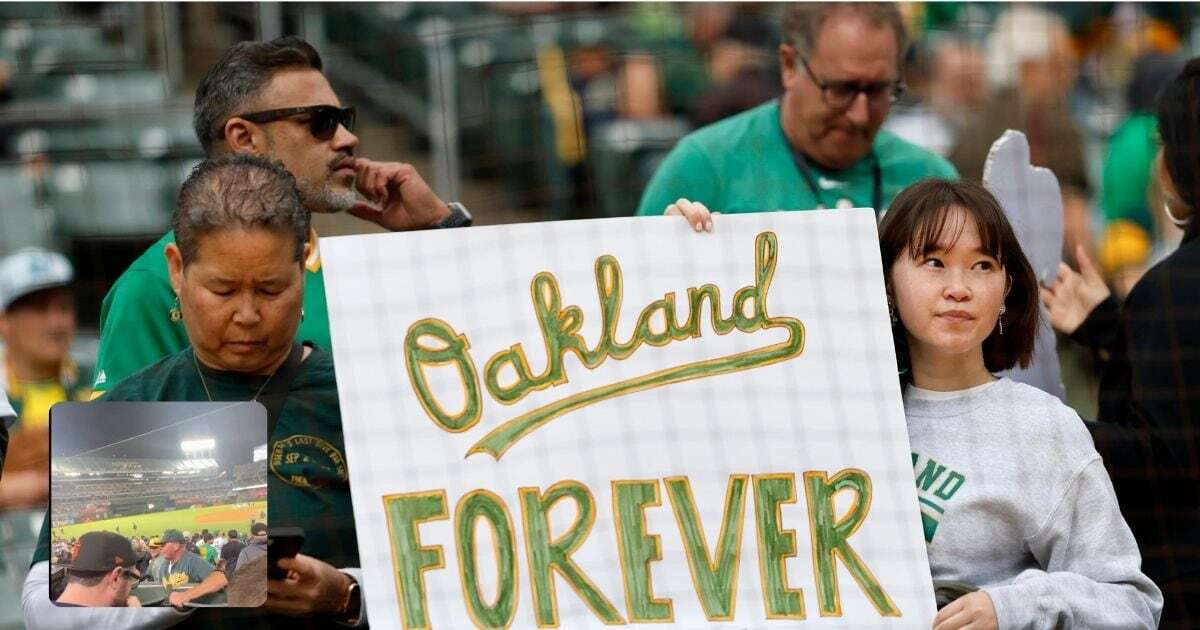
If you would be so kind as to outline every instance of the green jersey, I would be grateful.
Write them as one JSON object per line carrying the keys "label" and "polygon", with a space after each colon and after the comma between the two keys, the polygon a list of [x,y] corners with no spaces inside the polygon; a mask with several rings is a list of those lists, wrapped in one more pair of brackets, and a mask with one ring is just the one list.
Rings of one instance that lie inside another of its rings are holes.
{"label": "green jersey", "polygon": [[[170,284],[165,255],[165,247],[174,241],[174,232],[169,232],[136,259],[118,279],[103,300],[100,315],[100,340],[93,388],[97,396],[111,389],[124,378],[166,356],[176,353],[190,345],[183,321],[172,319],[172,310],[176,308],[175,296]],[[318,348],[331,349],[329,325],[322,268],[314,232],[309,240],[314,246],[309,259],[305,261],[304,317],[297,332],[297,340],[313,342]]]}
{"label": "green jersey", "polygon": [[882,205],[886,208],[901,190],[921,179],[929,177],[958,178],[957,172],[949,162],[884,130],[878,131],[873,144],[873,153],[843,171],[829,171],[808,160],[813,183],[811,188],[801,173],[781,127],[779,103],[777,99],[696,131],[682,139],[662,162],[643,194],[637,215],[661,215],[668,205],[682,198],[704,203],[710,210],[725,213],[739,213],[781,210],[809,210],[822,205],[833,209],[845,198],[854,207],[872,207],[875,188],[877,159]]}
{"label": "green jersey", "polygon": [[160,584],[168,580],[172,582],[172,587],[187,583],[194,584],[200,583],[213,572],[214,568],[198,555],[189,551],[184,550],[178,561],[172,562],[164,558],[162,562],[156,563],[150,573],[155,583]]}

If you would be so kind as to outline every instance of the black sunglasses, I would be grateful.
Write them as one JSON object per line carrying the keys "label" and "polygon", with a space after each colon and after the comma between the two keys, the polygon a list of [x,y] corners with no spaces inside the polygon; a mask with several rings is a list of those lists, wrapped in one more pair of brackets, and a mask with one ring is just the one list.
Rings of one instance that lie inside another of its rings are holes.
{"label": "black sunglasses", "polygon": [[354,107],[339,108],[331,105],[317,105],[313,106],[297,107],[269,110],[239,115],[238,117],[256,123],[267,123],[302,115],[309,115],[309,131],[314,138],[323,141],[327,141],[334,137],[339,126],[345,127],[348,131],[353,132],[356,116],[356,112]]}
{"label": "black sunglasses", "polygon": [[800,62],[813,82],[821,91],[822,98],[828,106],[835,110],[846,109],[852,104],[859,93],[865,94],[870,104],[878,106],[884,103],[894,103],[906,90],[906,85],[901,80],[873,83],[862,83],[854,81],[822,81],[814,74],[805,58],[799,57]]}

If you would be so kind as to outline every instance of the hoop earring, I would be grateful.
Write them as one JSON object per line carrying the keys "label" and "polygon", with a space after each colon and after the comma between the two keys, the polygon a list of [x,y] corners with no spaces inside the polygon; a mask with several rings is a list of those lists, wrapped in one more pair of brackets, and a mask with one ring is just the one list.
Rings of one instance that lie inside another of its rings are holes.
{"label": "hoop earring", "polygon": [[1003,303],[999,311],[998,324],[999,334],[1002,335],[1004,334],[1003,323],[1003,317],[1006,311],[1006,307]]}
{"label": "hoop earring", "polygon": [[178,322],[182,320],[182,315],[180,301],[178,296],[175,296],[173,307],[169,311],[169,317],[172,322]]}

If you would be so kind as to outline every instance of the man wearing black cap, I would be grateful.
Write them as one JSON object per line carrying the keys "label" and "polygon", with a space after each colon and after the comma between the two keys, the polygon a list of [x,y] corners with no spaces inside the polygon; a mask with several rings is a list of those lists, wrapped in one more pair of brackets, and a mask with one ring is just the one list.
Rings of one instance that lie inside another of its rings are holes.
{"label": "man wearing black cap", "polygon": [[170,604],[179,607],[189,601],[222,590],[228,583],[225,573],[214,569],[198,555],[184,548],[185,540],[181,532],[175,529],[167,529],[161,538],[162,546],[160,556],[165,559],[157,565],[157,570],[152,576],[156,582],[169,582],[171,588],[190,583],[198,583],[195,587],[185,591],[172,591],[169,597]]}
{"label": "man wearing black cap", "polygon": [[74,561],[67,569],[67,586],[57,601],[58,605],[85,607],[103,607],[140,606],[138,598],[131,596],[132,587],[143,578],[134,566],[135,556],[132,546],[126,538],[111,532],[100,531],[85,533],[80,540],[79,552]]}

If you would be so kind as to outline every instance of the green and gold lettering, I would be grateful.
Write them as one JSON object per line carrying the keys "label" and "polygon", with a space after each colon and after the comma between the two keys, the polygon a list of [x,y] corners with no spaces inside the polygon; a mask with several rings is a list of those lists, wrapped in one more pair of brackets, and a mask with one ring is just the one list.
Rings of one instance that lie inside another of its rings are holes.
{"label": "green and gold lettering", "polygon": [[[455,523],[460,577],[469,615],[477,627],[491,629],[508,628],[512,623],[516,612],[518,587],[514,529],[507,507],[500,497],[485,490],[476,490],[463,496],[456,509]],[[482,594],[477,566],[478,556],[475,541],[476,524],[481,519],[490,526],[495,545],[494,552],[497,568],[497,595],[490,604]]]}
{"label": "green and gold lettering", "polygon": [[[455,433],[468,430],[479,421],[482,408],[482,399],[478,384],[475,366],[469,353],[470,345],[465,335],[460,335],[446,322],[432,317],[416,321],[408,330],[405,339],[405,360],[409,379],[417,398],[427,415],[442,429]],[[464,392],[465,402],[462,411],[456,414],[449,413],[438,403],[428,384],[424,371],[425,366],[438,366],[454,364],[458,369]],[[431,337],[443,343],[443,347],[430,347],[420,343],[423,337]]]}
{"label": "green and gold lettering", "polygon": [[734,617],[742,535],[746,488],[748,476],[743,474],[730,475],[724,501],[724,512],[715,557],[711,554],[689,482],[688,477],[669,477],[664,480],[684,546],[694,587],[708,621],[732,621]]}
{"label": "green and gold lettering", "polygon": [[425,570],[445,568],[441,545],[422,546],[418,529],[420,523],[448,518],[446,494],[444,490],[417,493],[387,495],[382,498],[389,531],[393,564],[398,574],[397,593],[402,609],[402,623],[406,629],[424,629],[430,627],[424,577]]}
{"label": "green and gold lettering", "polygon": [[[841,605],[835,556],[840,557],[852,576],[882,617],[898,617],[902,614],[862,559],[849,545],[848,539],[859,528],[869,512],[872,494],[872,484],[866,472],[858,469],[845,469],[829,479],[824,471],[811,471],[804,473],[804,478],[812,540],[814,570],[821,616],[841,616]],[[852,491],[854,495],[847,513],[840,519],[835,518],[835,495],[842,490]]]}
{"label": "green and gold lettering", "polygon": [[797,555],[794,529],[783,529],[780,505],[796,503],[794,473],[757,475],[753,476],[760,563],[760,573],[766,615],[770,619],[805,619],[804,603],[802,590],[789,587],[786,571],[785,560]]}
{"label": "green and gold lettering", "polygon": [[612,482],[612,499],[628,614],[630,622],[667,622],[673,620],[673,602],[669,599],[654,598],[650,563],[662,559],[660,536],[648,534],[645,521],[645,508],[662,505],[657,480],[624,480]]}
{"label": "green and gold lettering", "polygon": [[[525,487],[519,489],[525,533],[525,540],[537,625],[541,627],[557,627],[559,622],[555,584],[553,578],[554,572],[560,574],[583,601],[606,625],[619,625],[625,622],[614,606],[569,556],[581,546],[591,530],[596,514],[593,496],[586,486],[577,481],[563,481],[555,484],[541,494],[537,488]],[[564,499],[571,499],[577,507],[576,518],[566,532],[552,539],[548,515],[555,504]]]}
{"label": "green and gold lettering", "polygon": [[[589,369],[596,367],[609,357],[622,361],[644,343],[658,345],[698,335],[703,299],[710,300],[714,331],[722,336],[736,328],[744,332],[783,328],[788,334],[786,340],[757,349],[685,364],[581,392],[531,410],[500,425],[473,445],[467,455],[484,451],[498,460],[517,441],[564,414],[610,398],[691,380],[752,369],[791,359],[802,353],[804,345],[804,324],[792,317],[771,317],[767,312],[767,296],[779,258],[776,234],[763,231],[755,240],[755,284],[737,290],[729,319],[721,319],[718,305],[719,293],[713,284],[689,290],[690,316],[682,329],[676,323],[674,294],[669,294],[645,307],[629,343],[621,344],[615,338],[621,299],[621,271],[616,259],[606,254],[596,260],[596,278],[602,313],[602,334],[595,348],[589,351],[579,334],[583,316],[576,306],[561,310],[557,284],[551,274],[537,274],[533,284],[534,301],[547,350],[547,371],[539,376],[530,376],[517,367],[518,345],[493,357],[487,368],[488,390],[503,403],[512,404],[529,392],[565,382],[562,355],[573,351]],[[498,382],[499,365],[514,364],[518,381],[502,388]],[[650,320],[660,312],[665,319],[665,330],[653,332]]]}

